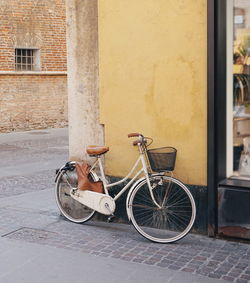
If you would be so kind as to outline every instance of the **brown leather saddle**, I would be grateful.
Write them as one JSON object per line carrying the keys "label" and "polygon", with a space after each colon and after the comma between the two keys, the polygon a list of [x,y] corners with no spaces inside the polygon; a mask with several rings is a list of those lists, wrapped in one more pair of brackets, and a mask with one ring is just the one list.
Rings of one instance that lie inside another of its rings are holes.
{"label": "brown leather saddle", "polygon": [[96,156],[104,154],[109,151],[109,147],[103,146],[99,146],[91,145],[87,147],[86,152],[91,156]]}

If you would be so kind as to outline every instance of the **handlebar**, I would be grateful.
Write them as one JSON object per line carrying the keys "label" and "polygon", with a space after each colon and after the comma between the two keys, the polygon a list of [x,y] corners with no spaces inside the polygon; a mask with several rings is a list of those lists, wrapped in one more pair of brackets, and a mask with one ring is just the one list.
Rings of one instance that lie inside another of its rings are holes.
{"label": "handlebar", "polygon": [[[149,137],[144,137],[142,134],[138,133],[130,133],[129,135],[128,133],[128,138],[135,137],[140,137],[136,140],[132,142],[134,143],[131,143],[135,146],[143,146],[147,147],[151,145],[153,141],[153,139]],[[148,142],[149,140],[149,144]]]}
{"label": "handlebar", "polygon": [[137,137],[141,135],[142,134],[136,133],[130,133],[129,135],[128,133],[128,138],[133,137]]}
{"label": "handlebar", "polygon": [[140,140],[136,140],[134,141],[133,141],[132,145],[135,146],[137,146],[140,142]]}
{"label": "handlebar", "polygon": [[139,137],[139,139],[132,142],[134,143],[131,143],[135,146],[140,145],[148,143],[147,142],[143,135],[139,133],[132,133],[128,134],[129,139],[130,138],[133,137]]}

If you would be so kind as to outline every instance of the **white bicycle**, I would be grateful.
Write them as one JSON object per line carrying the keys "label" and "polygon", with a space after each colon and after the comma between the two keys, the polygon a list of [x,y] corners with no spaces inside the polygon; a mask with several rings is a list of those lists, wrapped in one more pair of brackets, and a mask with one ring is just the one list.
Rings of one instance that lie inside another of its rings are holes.
{"label": "white bicycle", "polygon": [[[88,147],[86,151],[90,156],[97,157],[90,170],[89,178],[92,182],[103,181],[104,193],[99,193],[91,191],[80,191],[77,187],[77,176],[75,166],[76,162],[71,161],[66,163],[63,167],[58,170],[56,178],[56,198],[57,204],[62,214],[69,220],[75,223],[83,223],[91,219],[96,212],[112,217],[115,211],[116,206],[116,202],[125,191],[130,187],[126,201],[126,209],[128,218],[140,234],[151,241],[161,243],[170,243],[179,240],[188,234],[192,227],[195,219],[196,212],[196,208],[194,200],[188,188],[180,181],[174,178],[172,172],[174,168],[176,156],[176,150],[172,147],[166,147],[154,149],[147,149],[152,142],[152,138],[145,138],[142,134],[132,133],[127,136],[139,138],[133,142],[133,145],[138,146],[139,152],[139,156],[137,160],[128,175],[118,182],[109,183],[105,175],[100,157],[108,151],[109,147]],[[110,188],[125,182],[129,180],[115,197],[111,197],[109,193]],[[138,168],[140,164],[142,168]]]}

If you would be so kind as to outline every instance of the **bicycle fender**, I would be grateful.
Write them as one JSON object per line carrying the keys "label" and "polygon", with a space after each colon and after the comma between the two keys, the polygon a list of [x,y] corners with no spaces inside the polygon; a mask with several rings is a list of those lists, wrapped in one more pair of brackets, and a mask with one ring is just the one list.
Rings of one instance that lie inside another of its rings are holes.
{"label": "bicycle fender", "polygon": [[56,183],[59,177],[65,166],[66,165],[63,166],[59,169],[56,170],[56,174],[54,182]]}
{"label": "bicycle fender", "polygon": [[[65,170],[65,171],[69,170],[69,166],[74,166],[76,162],[74,161],[70,161],[68,162],[59,169],[56,170],[56,172],[55,183],[56,183],[61,173]],[[92,174],[93,180],[94,181],[96,182],[99,181],[100,178],[98,176],[95,172],[91,170],[90,173]]]}
{"label": "bicycle fender", "polygon": [[[136,186],[143,181],[146,180],[146,177],[144,177],[140,178],[137,182],[136,181],[130,189],[127,196],[126,203],[126,207],[127,215],[130,222],[131,217],[129,209],[129,201],[132,193]],[[150,177],[158,176],[162,176],[162,174],[159,174],[155,173],[157,174],[152,174],[149,178],[150,180]]]}

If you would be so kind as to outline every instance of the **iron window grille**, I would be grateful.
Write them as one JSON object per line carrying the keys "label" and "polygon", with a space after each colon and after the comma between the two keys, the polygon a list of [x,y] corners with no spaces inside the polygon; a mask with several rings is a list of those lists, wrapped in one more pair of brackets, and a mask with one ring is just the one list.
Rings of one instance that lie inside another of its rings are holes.
{"label": "iron window grille", "polygon": [[16,48],[15,51],[15,70],[18,71],[35,71],[39,70],[39,63],[38,65],[39,59],[39,50],[37,49],[28,49]]}

